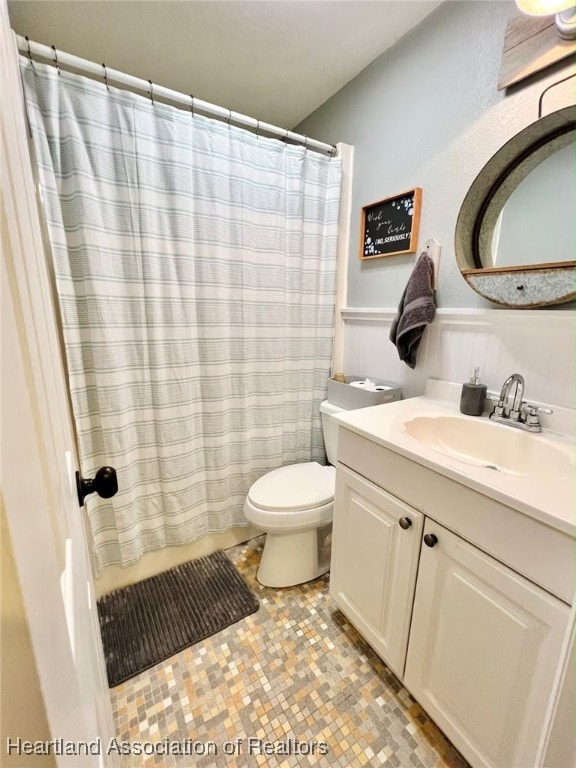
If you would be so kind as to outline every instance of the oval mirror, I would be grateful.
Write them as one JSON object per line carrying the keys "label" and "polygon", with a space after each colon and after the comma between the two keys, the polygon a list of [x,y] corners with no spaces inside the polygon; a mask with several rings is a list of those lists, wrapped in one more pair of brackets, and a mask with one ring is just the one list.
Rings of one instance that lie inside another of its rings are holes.
{"label": "oval mirror", "polygon": [[503,146],[489,161],[472,184],[463,202],[457,222],[455,244],[457,261],[465,280],[483,297],[501,305],[517,307],[535,307],[572,301],[576,296],[575,226],[574,221],[576,178],[576,160],[574,145],[576,123],[574,107],[568,107],[540,119],[523,130]]}

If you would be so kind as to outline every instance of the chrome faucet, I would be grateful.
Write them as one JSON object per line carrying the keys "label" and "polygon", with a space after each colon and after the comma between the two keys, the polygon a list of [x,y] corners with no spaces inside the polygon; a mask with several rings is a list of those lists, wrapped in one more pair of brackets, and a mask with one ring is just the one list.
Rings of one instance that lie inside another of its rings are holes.
{"label": "chrome faucet", "polygon": [[515,383],[516,386],[512,408],[508,411],[507,418],[517,422],[521,417],[521,408],[523,400],[525,382],[522,375],[515,373],[506,379],[502,387],[499,400],[499,403],[506,404],[508,400],[510,391]]}
{"label": "chrome faucet", "polygon": [[[523,401],[525,383],[523,376],[515,372],[506,379],[502,387],[498,401],[489,416],[491,420],[513,427],[533,432],[540,432],[542,428],[539,418],[538,413],[552,414],[553,410]],[[514,384],[516,385],[512,407],[507,409],[510,393]]]}

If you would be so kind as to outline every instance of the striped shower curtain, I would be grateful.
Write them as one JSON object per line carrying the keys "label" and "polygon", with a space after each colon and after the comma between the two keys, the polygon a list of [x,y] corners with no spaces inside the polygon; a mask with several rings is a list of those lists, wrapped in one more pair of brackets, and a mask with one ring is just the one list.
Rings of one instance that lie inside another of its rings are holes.
{"label": "striped shower curtain", "polygon": [[89,477],[105,463],[117,468],[120,491],[111,501],[90,496],[87,505],[97,566],[129,565],[149,550],[190,542],[210,533],[248,524],[241,511],[248,486],[266,471],[290,463],[324,459],[318,406],[325,395],[333,336],[337,223],[341,173],[340,162],[126,92],[22,58],[23,82],[52,254],[63,329],[70,388],[83,474]]}

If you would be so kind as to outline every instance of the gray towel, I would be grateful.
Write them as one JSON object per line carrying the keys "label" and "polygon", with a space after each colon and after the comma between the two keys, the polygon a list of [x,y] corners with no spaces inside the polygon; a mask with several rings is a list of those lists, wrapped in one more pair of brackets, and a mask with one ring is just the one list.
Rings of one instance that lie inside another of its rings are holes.
{"label": "gray towel", "polygon": [[423,252],[419,257],[402,295],[396,316],[392,324],[390,332],[390,339],[397,347],[400,359],[413,369],[416,365],[417,351],[423,334],[427,324],[433,320],[436,311],[433,287],[434,265],[427,253]]}

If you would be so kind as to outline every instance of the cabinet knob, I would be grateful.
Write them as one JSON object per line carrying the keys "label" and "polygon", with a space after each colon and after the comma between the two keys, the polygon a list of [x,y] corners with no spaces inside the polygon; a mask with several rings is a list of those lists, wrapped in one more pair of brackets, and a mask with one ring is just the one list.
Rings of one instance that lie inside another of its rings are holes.
{"label": "cabinet knob", "polygon": [[436,535],[431,533],[424,535],[424,543],[429,547],[433,547],[438,543],[438,539]]}
{"label": "cabinet knob", "polygon": [[403,517],[399,519],[399,524],[402,529],[406,530],[411,527],[412,523],[411,519],[407,517]]}

